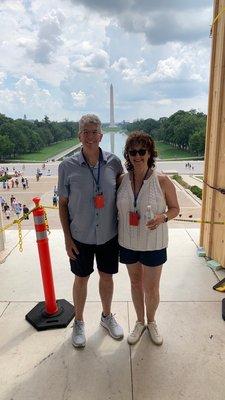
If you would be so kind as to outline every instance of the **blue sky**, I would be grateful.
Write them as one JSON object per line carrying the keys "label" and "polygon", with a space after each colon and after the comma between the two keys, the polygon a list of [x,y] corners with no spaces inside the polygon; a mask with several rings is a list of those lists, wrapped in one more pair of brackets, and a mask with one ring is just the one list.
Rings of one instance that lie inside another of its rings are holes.
{"label": "blue sky", "polygon": [[14,118],[21,118],[25,113],[28,119],[42,119],[47,114],[51,120],[78,120],[83,113],[95,113],[105,122],[109,121],[109,86],[113,82],[115,102],[115,118],[117,122],[124,120],[129,121],[139,118],[158,118],[169,115],[180,109],[189,110],[193,108],[207,113],[209,68],[211,47],[209,33],[212,20],[212,0],[107,0],[0,0],[0,49],[1,53],[0,68],[0,112]]}

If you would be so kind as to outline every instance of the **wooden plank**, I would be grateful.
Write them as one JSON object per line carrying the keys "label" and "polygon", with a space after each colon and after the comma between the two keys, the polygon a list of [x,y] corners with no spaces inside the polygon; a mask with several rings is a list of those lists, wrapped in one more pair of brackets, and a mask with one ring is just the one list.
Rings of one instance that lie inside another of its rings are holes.
{"label": "wooden plank", "polygon": [[[204,178],[211,186],[220,187],[225,187],[225,14],[224,12],[213,27],[213,35],[209,97],[208,116],[207,125],[205,159],[205,169]],[[217,225],[211,225],[201,224],[200,245],[204,247],[207,255],[225,266],[225,251],[224,247],[225,237],[225,226]],[[225,221],[225,196],[218,192],[204,185],[203,189],[202,220],[221,221]],[[225,6],[225,0],[215,0],[214,5],[214,19]]]}

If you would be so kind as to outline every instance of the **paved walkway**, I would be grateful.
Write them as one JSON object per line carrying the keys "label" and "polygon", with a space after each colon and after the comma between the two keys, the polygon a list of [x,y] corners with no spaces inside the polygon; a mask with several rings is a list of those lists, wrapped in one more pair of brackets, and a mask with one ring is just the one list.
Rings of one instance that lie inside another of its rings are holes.
{"label": "paved walkway", "polygon": [[[161,301],[157,315],[158,324],[164,337],[164,343],[161,347],[153,346],[146,331],[139,344],[129,347],[125,339],[121,341],[114,341],[99,324],[101,309],[98,292],[98,279],[96,271],[90,279],[87,302],[85,313],[87,344],[85,350],[75,350],[71,343],[72,322],[64,329],[38,332],[23,318],[38,302],[43,300],[43,291],[34,231],[26,231],[23,254],[15,249],[0,268],[0,343],[1,375],[0,400],[72,400],[76,399],[93,400],[191,400],[224,400],[225,352],[224,339],[225,323],[221,317],[221,301],[224,295],[211,289],[217,281],[216,275],[206,267],[205,260],[197,257],[196,250],[199,234],[198,229],[171,229],[167,263],[164,267],[161,285]],[[64,248],[64,242],[61,230],[53,230],[49,238],[55,285],[57,299],[65,299],[71,302],[72,278]],[[115,290],[112,310],[123,327],[126,336],[135,321],[135,315],[131,300],[128,275],[125,266],[120,264],[120,271],[115,278]],[[10,231],[11,238],[16,232]]]}
{"label": "paved walkway", "polygon": [[[62,152],[61,152],[55,156],[54,157],[54,161],[58,161],[64,157],[64,156],[68,155],[68,150],[69,149],[65,150]],[[71,152],[81,148],[81,143],[79,143],[75,145],[70,148],[69,150],[70,154]],[[53,159],[51,158],[46,161],[50,161]]]}
{"label": "paved walkway", "polygon": [[[168,261],[164,267],[161,286],[161,301],[157,316],[158,323],[164,337],[164,345],[158,348],[152,344],[146,332],[139,344],[129,347],[125,339],[118,342],[109,337],[99,323],[101,308],[98,292],[98,277],[96,271],[90,279],[85,317],[86,321],[87,345],[83,351],[76,351],[71,344],[72,321],[65,329],[38,332],[24,320],[26,314],[40,301],[44,300],[35,234],[34,234],[32,216],[29,221],[23,221],[23,250],[21,254],[16,246],[18,235],[16,230],[6,230],[6,248],[10,254],[0,268],[0,360],[1,366],[0,383],[0,400],[7,400],[72,400],[76,399],[95,400],[191,400],[224,400],[225,351],[224,342],[224,322],[221,317],[221,301],[224,294],[212,291],[212,286],[225,275],[223,269],[218,277],[206,267],[205,259],[196,256],[199,234],[199,229],[189,229],[199,225],[170,221],[170,232],[170,242],[168,252]],[[49,241],[57,299],[65,299],[72,302],[72,277],[64,247],[64,238],[60,228],[57,210],[47,210],[51,229]],[[126,335],[135,322],[135,315],[131,299],[128,275],[125,266],[120,264],[120,270],[115,279],[115,291],[112,310],[123,327]],[[43,176],[38,183],[30,177],[30,188],[25,192],[20,187],[14,195],[32,207],[32,196],[41,195],[42,203],[51,205],[53,188],[57,180],[57,176]],[[200,205],[180,187],[176,185],[179,201],[182,207],[182,214],[187,217],[192,213],[194,217],[200,216]],[[10,196],[11,192],[4,191],[4,196]]]}
{"label": "paved walkway", "polygon": [[197,177],[198,176],[192,175],[194,176],[186,175],[181,175],[182,179],[187,183],[192,186],[196,185],[197,186],[202,189],[203,189],[203,184],[202,180]]}

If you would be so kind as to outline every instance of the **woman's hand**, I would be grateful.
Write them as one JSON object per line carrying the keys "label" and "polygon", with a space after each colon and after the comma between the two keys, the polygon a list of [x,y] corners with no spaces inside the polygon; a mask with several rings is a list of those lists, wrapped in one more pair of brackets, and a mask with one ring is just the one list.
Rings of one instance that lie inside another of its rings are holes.
{"label": "woman's hand", "polygon": [[163,214],[156,214],[154,218],[146,223],[147,228],[151,230],[153,230],[157,228],[160,224],[164,223],[165,219],[165,215]]}

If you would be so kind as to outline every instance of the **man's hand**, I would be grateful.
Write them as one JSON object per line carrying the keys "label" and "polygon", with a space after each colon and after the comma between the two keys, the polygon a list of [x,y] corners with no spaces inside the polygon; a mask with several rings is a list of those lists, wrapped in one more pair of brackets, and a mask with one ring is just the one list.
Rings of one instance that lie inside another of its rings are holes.
{"label": "man's hand", "polygon": [[76,260],[76,255],[80,254],[79,253],[79,252],[72,238],[70,237],[65,239],[65,245],[67,254],[70,259],[75,260]]}

